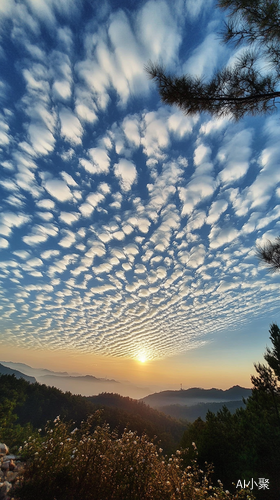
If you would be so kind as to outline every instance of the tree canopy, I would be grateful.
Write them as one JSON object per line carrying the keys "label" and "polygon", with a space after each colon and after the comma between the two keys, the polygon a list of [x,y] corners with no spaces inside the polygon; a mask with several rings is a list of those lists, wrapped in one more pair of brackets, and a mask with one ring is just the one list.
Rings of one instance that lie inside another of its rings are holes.
{"label": "tree canopy", "polygon": [[[235,63],[216,72],[211,80],[206,83],[204,77],[200,78],[189,75],[177,76],[168,74],[162,65],[151,62],[146,66],[146,70],[151,78],[156,82],[162,101],[167,104],[176,105],[186,114],[192,115],[201,112],[207,112],[218,117],[226,115],[239,119],[246,115],[253,115],[271,113],[276,109],[277,98],[280,98],[279,84],[280,80],[280,5],[278,0],[218,0],[217,6],[228,12],[227,21],[221,37],[226,44],[231,42],[238,46],[245,43],[246,47]],[[265,61],[265,67],[262,71],[261,66]]]}

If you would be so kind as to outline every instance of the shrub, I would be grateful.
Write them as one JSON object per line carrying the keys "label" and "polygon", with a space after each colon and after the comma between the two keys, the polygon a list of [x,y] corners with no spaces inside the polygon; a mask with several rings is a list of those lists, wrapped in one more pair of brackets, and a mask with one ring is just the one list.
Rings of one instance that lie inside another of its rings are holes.
{"label": "shrub", "polygon": [[115,432],[110,430],[108,425],[96,426],[97,413],[89,417],[87,421],[83,422],[80,429],[70,430],[70,425],[63,422],[57,417],[53,423],[48,423],[42,436],[31,436],[21,451],[27,462],[25,470],[14,492],[14,497],[21,500],[101,500],[176,500],[229,499],[254,498],[247,491],[243,490],[235,495],[223,490],[223,486],[213,487],[210,480],[211,467],[207,466],[205,472],[199,469],[195,460],[185,470],[182,465],[184,452],[178,451],[169,458],[162,455],[162,451],[144,435],[140,436],[135,432],[125,429],[121,437]]}

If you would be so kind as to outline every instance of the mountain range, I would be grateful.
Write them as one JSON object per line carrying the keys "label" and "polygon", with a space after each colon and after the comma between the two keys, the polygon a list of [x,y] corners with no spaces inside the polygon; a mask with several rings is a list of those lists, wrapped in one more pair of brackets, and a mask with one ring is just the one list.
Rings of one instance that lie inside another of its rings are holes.
{"label": "mountain range", "polygon": [[[241,387],[237,385],[225,390],[215,388],[209,389],[195,388],[176,390],[168,390],[149,394],[139,400],[152,408],[160,411],[174,418],[192,422],[199,417],[205,419],[208,410],[215,413],[220,410],[225,406],[233,413],[236,409],[245,406],[243,400],[248,398],[251,394],[251,389]],[[148,388],[139,388],[130,384],[117,381],[113,379],[99,378],[92,375],[69,374],[68,372],[57,372],[42,368],[38,369],[22,363],[6,362],[0,361],[0,374],[13,374],[18,378],[23,378],[29,382],[38,382],[45,385],[57,388],[65,392],[93,397],[101,393],[116,393],[124,396],[133,395],[136,399],[148,392]]]}
{"label": "mountain range", "polygon": [[174,418],[192,422],[199,417],[205,419],[208,411],[215,413],[221,410],[224,405],[233,413],[239,408],[246,407],[244,402],[251,394],[251,389],[244,388],[237,385],[225,390],[214,388],[210,389],[194,388],[176,391],[164,391],[150,395],[141,399],[143,402],[151,407],[160,411]]}
{"label": "mountain range", "polygon": [[42,368],[35,368],[23,363],[16,363],[9,361],[0,361],[2,365],[16,372],[20,372],[26,376],[35,378],[37,380],[31,380],[50,386],[55,387],[65,392],[70,392],[74,394],[80,394],[84,396],[89,396],[96,395],[103,392],[112,392],[117,393],[123,396],[129,396],[138,399],[152,392],[151,388],[147,387],[140,387],[128,382],[121,382],[113,379],[101,378],[90,375],[82,375],[78,373],[73,373],[54,371]]}
{"label": "mountain range", "polygon": [[251,394],[251,389],[246,389],[237,385],[225,390],[214,388],[210,389],[194,388],[187,389],[162,391],[142,398],[144,402],[152,407],[159,407],[178,404],[181,405],[187,405],[191,406],[200,403],[218,403],[232,401],[239,401],[250,396]]}
{"label": "mountain range", "polygon": [[10,368],[0,363],[0,375],[13,375],[17,378],[19,379],[22,378],[27,381],[31,383],[35,383],[36,381],[37,380],[33,377],[31,377],[17,370],[13,369]]}

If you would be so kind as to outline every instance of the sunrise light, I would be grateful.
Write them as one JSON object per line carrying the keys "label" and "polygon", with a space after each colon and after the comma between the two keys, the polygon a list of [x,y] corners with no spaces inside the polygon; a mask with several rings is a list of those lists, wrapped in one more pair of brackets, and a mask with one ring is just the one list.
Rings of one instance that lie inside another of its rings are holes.
{"label": "sunrise light", "polygon": [[147,360],[147,358],[145,354],[143,353],[141,353],[138,357],[138,361],[142,363],[145,363]]}

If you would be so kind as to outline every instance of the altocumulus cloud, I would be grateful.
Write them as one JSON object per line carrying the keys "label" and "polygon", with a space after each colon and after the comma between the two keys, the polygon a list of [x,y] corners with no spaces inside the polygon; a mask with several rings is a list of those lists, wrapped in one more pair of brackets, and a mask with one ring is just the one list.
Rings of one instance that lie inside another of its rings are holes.
{"label": "altocumulus cloud", "polygon": [[[255,243],[279,235],[279,123],[275,117],[235,124],[225,119],[215,120],[206,116],[186,117],[178,110],[162,105],[143,68],[149,59],[165,61],[167,69],[180,73],[186,68],[194,71],[194,60],[199,60],[197,71],[213,74],[216,57],[230,60],[234,55],[218,45],[212,30],[223,21],[211,7],[212,2],[176,1],[171,7],[166,0],[150,0],[124,7],[122,2],[107,2],[104,8],[78,0],[0,2],[1,21],[1,56],[0,97],[3,110],[0,115],[0,307],[3,330],[12,345],[30,348],[71,349],[105,355],[135,357],[142,351],[151,359],[174,355],[209,341],[215,334],[274,312],[279,304],[277,276],[265,276],[255,257]],[[192,34],[199,30],[200,36],[190,40],[186,23],[192,23]]]}

